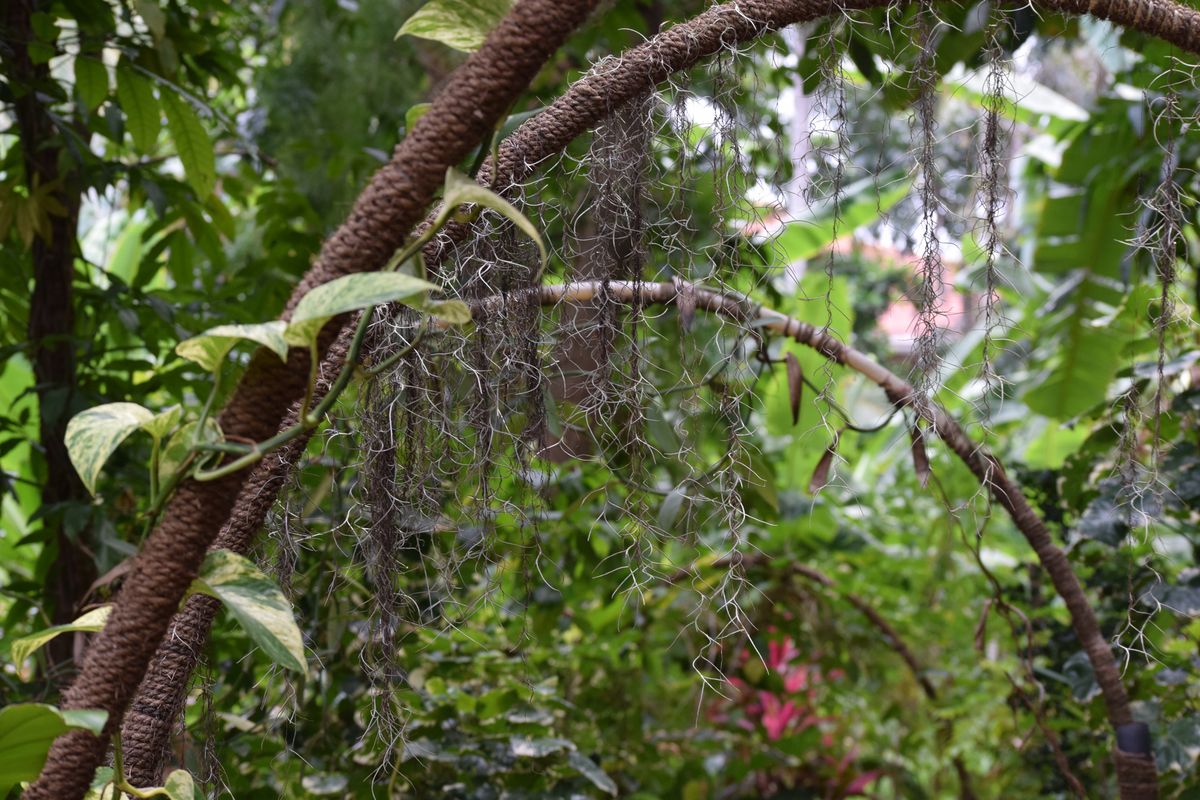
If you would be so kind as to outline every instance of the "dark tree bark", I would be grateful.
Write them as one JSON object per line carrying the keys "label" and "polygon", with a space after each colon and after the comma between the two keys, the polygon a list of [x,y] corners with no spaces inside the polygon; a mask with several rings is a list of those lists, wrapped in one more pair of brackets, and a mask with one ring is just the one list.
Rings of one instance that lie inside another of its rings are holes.
{"label": "dark tree bark", "polygon": [[[61,135],[38,94],[52,83],[48,63],[35,63],[27,50],[34,37],[30,17],[44,4],[29,0],[10,0],[7,6],[4,60],[15,98],[14,109],[21,142],[27,186],[32,194],[37,187],[55,186],[49,195],[66,212],[49,216],[48,229],[36,235],[31,248],[34,284],[30,304],[28,330],[39,411],[39,439],[46,469],[41,488],[47,568],[44,591],[53,624],[74,620],[79,602],[97,575],[87,526],[73,532],[67,530],[64,511],[72,504],[87,503],[88,494],[70,462],[64,440],[76,384],[76,362],[74,348],[74,312],[72,290],[80,194],[77,176],[61,169],[60,160],[65,156]],[[72,662],[72,637],[57,637],[46,648],[52,675]]]}

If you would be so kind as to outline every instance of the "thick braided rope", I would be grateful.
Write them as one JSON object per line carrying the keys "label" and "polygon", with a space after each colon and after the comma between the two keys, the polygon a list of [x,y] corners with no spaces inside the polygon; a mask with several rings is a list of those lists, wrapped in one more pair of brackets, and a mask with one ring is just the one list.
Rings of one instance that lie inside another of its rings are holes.
{"label": "thick braided rope", "polygon": [[[374,175],[348,219],[323,246],[321,255],[294,292],[289,310],[308,289],[347,273],[380,268],[408,235],[443,181],[445,170],[465,158],[487,135],[549,57],[595,6],[595,0],[520,0],[487,39],[484,46],[451,76],[429,111],[397,147],[391,162]],[[31,800],[78,800],[83,797],[116,729],[205,554],[225,521],[247,476],[242,474],[209,483],[185,482],[174,496],[161,523],[147,540],[118,596],[110,621],[89,649],[77,680],[64,695],[63,707],[105,709],[110,716],[103,737],[77,730],[56,740],[40,777],[24,794]],[[298,350],[284,367],[259,352],[220,418],[223,431],[255,441],[265,440],[277,430],[290,404],[303,392],[308,358]]]}
{"label": "thick braided rope", "polygon": [[[610,109],[656,85],[672,73],[689,67],[725,46],[750,39],[770,30],[834,13],[890,5],[883,0],[856,0],[852,2],[793,0],[789,2],[741,2],[717,6],[688,22],[672,27],[609,63],[610,69],[600,70],[576,83],[548,109],[525,124],[501,145],[499,170],[489,161],[481,172],[480,181],[504,187],[519,183],[576,137],[595,125]],[[1049,10],[1078,14],[1087,13],[1160,38],[1193,53],[1200,53],[1200,13],[1166,0],[1042,0],[1037,4]],[[262,494],[254,494],[248,503],[239,503],[237,516],[252,529],[260,527],[271,504]],[[445,243],[466,236],[467,228],[450,226],[446,236],[429,247],[427,258],[433,267],[445,257]],[[208,632],[208,625],[189,628],[175,626],[180,636],[190,638],[193,651],[202,646]],[[1127,715],[1128,703],[1118,678],[1115,701],[1121,720]],[[295,462],[281,457],[273,469],[288,473]],[[1113,659],[1105,643],[1105,654],[1088,648],[1089,657]],[[163,675],[178,693],[185,693],[187,686]]]}
{"label": "thick braided rope", "polygon": [[[125,716],[121,732],[126,777],[134,787],[160,786],[172,732],[183,710],[191,677],[202,656],[206,641],[220,604],[208,595],[193,595],[174,617]],[[211,547],[246,554],[252,548],[253,540],[280,491],[304,453],[312,432],[308,431],[285,444],[256,465],[238,497],[235,509]],[[349,348],[353,326],[346,326],[323,360],[314,397],[318,403],[337,376]],[[298,423],[302,404],[298,400],[293,405],[280,428],[288,428]]]}
{"label": "thick braided rope", "polygon": [[1114,755],[1117,770],[1119,795],[1122,800],[1155,800],[1158,796],[1158,777],[1155,763],[1152,756],[1133,754],[1116,749]]}
{"label": "thick braided rope", "polygon": [[[610,110],[654,88],[672,74],[689,67],[731,45],[740,43],[792,24],[807,22],[837,13],[907,4],[909,0],[741,0],[712,8],[688,22],[667,29],[644,44],[600,64],[547,109],[526,122],[501,144],[497,166],[489,159],[481,171],[480,182],[505,187],[524,181],[541,163],[561,152],[572,140],[600,122]],[[1049,11],[1092,15],[1155,36],[1190,52],[1200,54],[1200,12],[1169,0],[1035,0],[1034,5]]]}
{"label": "thick braided rope", "polygon": [[[691,67],[726,47],[745,42],[789,25],[809,22],[831,15],[878,8],[907,5],[913,0],[739,0],[713,7],[686,22],[667,28],[646,42],[600,64],[573,85],[549,107],[522,125],[500,145],[497,161],[489,158],[480,170],[479,182],[504,191],[523,182],[549,159],[558,155],[576,138],[597,125],[611,110],[649,91],[675,73]],[[1192,53],[1200,55],[1200,12],[1170,0],[1034,0],[1034,5],[1047,10],[1077,15],[1089,14],[1159,38]],[[445,234],[426,249],[426,260],[432,265],[440,264],[449,245],[464,238],[469,231],[466,225],[451,223],[445,230]]]}

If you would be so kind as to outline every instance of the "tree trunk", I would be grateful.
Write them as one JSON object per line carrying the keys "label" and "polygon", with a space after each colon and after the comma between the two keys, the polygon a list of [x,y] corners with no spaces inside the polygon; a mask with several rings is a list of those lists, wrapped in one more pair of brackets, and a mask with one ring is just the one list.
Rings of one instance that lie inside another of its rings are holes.
{"label": "tree trunk", "polygon": [[[22,147],[27,186],[32,194],[38,186],[55,185],[49,197],[62,206],[66,213],[50,215],[48,229],[36,235],[31,247],[34,282],[28,327],[39,412],[39,438],[46,468],[41,490],[47,569],[44,592],[53,624],[67,623],[77,616],[78,604],[97,574],[90,550],[89,525],[74,531],[68,530],[65,513],[71,505],[88,503],[88,495],[69,459],[64,439],[76,384],[76,365],[74,349],[74,313],[72,291],[80,194],[73,174],[60,172],[60,159],[65,152],[56,126],[37,95],[40,87],[52,81],[47,63],[33,63],[27,48],[35,38],[30,19],[40,6],[33,0],[9,0],[6,23],[10,86],[18,95],[13,105]],[[46,647],[51,676],[72,663],[72,637],[57,637]]]}

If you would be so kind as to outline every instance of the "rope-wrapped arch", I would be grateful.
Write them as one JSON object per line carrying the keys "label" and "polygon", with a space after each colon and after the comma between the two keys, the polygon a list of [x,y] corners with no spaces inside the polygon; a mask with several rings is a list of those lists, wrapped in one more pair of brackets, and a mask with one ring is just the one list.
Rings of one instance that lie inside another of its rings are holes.
{"label": "rope-wrapped arch", "polygon": [[[913,0],[736,0],[709,9],[689,21],[669,27],[646,42],[604,62],[572,86],[548,108],[524,124],[501,144],[496,162],[489,160],[479,174],[480,181],[502,189],[518,184],[626,101],[648,92],[675,73],[691,67],[731,45],[742,43],[792,24],[810,22],[835,14],[912,4]],[[1111,723],[1118,728],[1134,722],[1113,653],[1067,560],[1017,485],[944,414],[935,426],[949,446],[972,469],[1027,537],[1069,608],[1073,626],[1096,672]],[[123,729],[130,777],[137,786],[157,783],[171,725],[185,698],[188,680],[211,627],[212,610],[201,608],[202,600],[193,598],[176,618],[143,683]],[[1188,52],[1200,55],[1200,12],[1169,0],[1036,0],[1030,5],[1045,11],[1078,15],[1089,14],[1161,39]],[[291,441],[275,458],[261,462],[247,479],[218,543],[244,549],[262,524],[285,477],[303,454],[305,439]],[[1157,780],[1152,759],[1116,750],[1121,796],[1127,800],[1155,797]],[[445,257],[448,242],[467,236],[467,228],[453,225],[427,251],[427,261],[434,267]],[[336,375],[346,349],[333,348],[322,369]],[[327,271],[305,277],[303,289],[331,279],[343,273]],[[373,269],[375,264],[361,263],[356,269]]]}

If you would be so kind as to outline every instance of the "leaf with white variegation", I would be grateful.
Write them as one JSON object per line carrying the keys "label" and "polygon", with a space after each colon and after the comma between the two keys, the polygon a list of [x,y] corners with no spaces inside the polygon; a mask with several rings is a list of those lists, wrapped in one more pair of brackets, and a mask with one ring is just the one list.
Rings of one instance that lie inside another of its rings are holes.
{"label": "leaf with white variegation", "polygon": [[403,302],[418,296],[422,301],[412,305],[420,308],[427,292],[440,290],[438,286],[410,275],[394,272],[369,272],[347,275],[313,288],[298,303],[284,335],[287,342],[297,346],[308,346],[328,320],[340,314],[390,302]]}
{"label": "leaf with white variegation", "polygon": [[272,351],[282,360],[287,360],[288,343],[284,335],[289,325],[281,320],[258,324],[231,324],[217,326],[179,343],[175,349],[177,354],[211,371],[215,371],[238,342],[244,340],[256,342]]}
{"label": "leaf with white variegation", "polygon": [[96,481],[104,464],[124,439],[153,419],[155,414],[135,403],[120,402],[102,405],[84,411],[74,416],[67,425],[65,441],[69,456],[85,486],[94,494]]}
{"label": "leaf with white variegation", "polygon": [[197,791],[191,774],[184,770],[178,769],[170,772],[160,792],[171,800],[195,800],[202,797],[201,793]]}
{"label": "leaf with white variegation", "polygon": [[149,420],[142,425],[142,429],[149,433],[157,443],[173,431],[182,416],[183,411],[182,406],[176,404],[156,414]]}
{"label": "leaf with white variegation", "polygon": [[301,633],[295,621],[291,606],[278,587],[250,560],[228,550],[214,550],[207,555],[199,575],[191,588],[191,593],[202,593],[219,599],[238,621],[251,638],[278,665],[304,673],[307,667]]}
{"label": "leaf with white variegation", "polygon": [[451,168],[447,170],[442,204],[434,227],[441,227],[459,207],[466,205],[480,205],[494,210],[512,222],[531,239],[537,244],[543,267],[549,257],[539,232],[532,222],[510,203],[501,197],[457,170]]}
{"label": "leaf with white variegation", "polygon": [[481,47],[487,35],[501,20],[512,4],[511,0],[430,0],[410,17],[398,31],[396,38],[407,35],[436,41],[463,52],[473,52]]}
{"label": "leaf with white variegation", "polygon": [[19,665],[37,650],[60,634],[76,632],[98,632],[105,626],[112,609],[112,605],[104,605],[87,612],[70,623],[53,626],[13,641],[11,653],[13,661]]}

